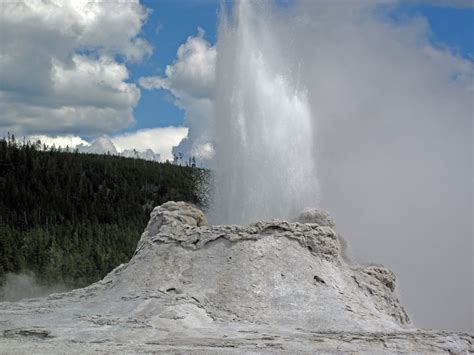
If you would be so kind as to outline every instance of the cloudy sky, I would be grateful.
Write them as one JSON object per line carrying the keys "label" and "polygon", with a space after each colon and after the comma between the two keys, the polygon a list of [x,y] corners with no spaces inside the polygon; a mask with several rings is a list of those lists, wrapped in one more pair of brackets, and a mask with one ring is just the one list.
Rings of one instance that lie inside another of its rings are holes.
{"label": "cloudy sky", "polygon": [[[152,149],[164,159],[171,157],[171,149],[187,136],[178,149],[205,159],[213,155],[206,128],[213,115],[212,102],[219,4],[219,0],[145,1],[123,0],[100,2],[87,0],[15,1],[1,0],[0,6],[0,136],[10,132],[17,136],[38,137],[49,143],[74,145],[88,142],[102,135],[110,136],[119,149]],[[424,18],[429,28],[430,40],[438,45],[445,46],[466,58],[472,59],[474,54],[472,39],[472,3],[468,1],[451,1],[433,0],[427,1],[391,3],[391,18],[402,23],[414,18]],[[282,8],[292,2],[280,0]]]}
{"label": "cloudy sky", "polygon": [[[0,134],[4,136],[9,132],[17,136],[38,137],[49,143],[77,145],[104,135],[110,136],[120,149],[151,149],[169,159],[172,146],[176,146],[187,134],[188,129],[182,126],[186,107],[200,109],[202,96],[208,96],[213,77],[212,54],[205,53],[211,45],[203,38],[207,29],[206,39],[214,43],[217,17],[217,2],[207,1],[157,1],[143,2],[123,0],[100,2],[86,0],[20,1],[0,1]],[[146,77],[140,84],[141,76]]]}

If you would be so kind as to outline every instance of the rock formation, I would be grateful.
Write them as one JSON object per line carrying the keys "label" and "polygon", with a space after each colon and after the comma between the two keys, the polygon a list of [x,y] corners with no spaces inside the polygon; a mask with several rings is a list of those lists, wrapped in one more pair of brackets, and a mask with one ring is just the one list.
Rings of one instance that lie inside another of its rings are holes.
{"label": "rock formation", "polygon": [[102,280],[86,288],[23,302],[0,304],[0,352],[18,350],[25,351],[98,351],[113,352],[176,350],[203,352],[281,351],[298,352],[363,350],[371,352],[389,351],[472,351],[473,335],[415,330],[395,294],[395,274],[380,265],[351,265],[342,255],[341,239],[334,230],[335,226],[328,214],[313,210],[305,211],[294,223],[278,220],[262,221],[246,226],[210,226],[202,212],[190,205],[182,202],[168,202],[154,209],[149,223],[130,262],[117,268]]}

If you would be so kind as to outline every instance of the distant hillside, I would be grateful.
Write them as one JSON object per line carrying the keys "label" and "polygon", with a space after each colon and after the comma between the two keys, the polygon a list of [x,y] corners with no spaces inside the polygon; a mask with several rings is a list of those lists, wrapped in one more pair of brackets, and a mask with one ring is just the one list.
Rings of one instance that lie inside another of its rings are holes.
{"label": "distant hillside", "polygon": [[152,208],[169,200],[183,200],[199,205],[204,205],[197,193],[198,182],[208,174],[202,169],[114,156],[60,152],[54,149],[44,151],[38,144],[19,144],[11,140],[0,140],[0,283],[7,273],[33,271],[44,284],[63,283],[70,286],[83,286],[99,279],[120,263],[128,261],[147,222]]}

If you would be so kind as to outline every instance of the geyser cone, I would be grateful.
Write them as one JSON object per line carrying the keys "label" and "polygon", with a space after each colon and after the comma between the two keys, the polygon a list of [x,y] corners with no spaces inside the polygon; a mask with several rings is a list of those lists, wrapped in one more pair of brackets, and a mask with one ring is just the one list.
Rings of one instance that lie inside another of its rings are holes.
{"label": "geyser cone", "polygon": [[[198,326],[206,326],[212,321],[230,322],[234,321],[325,330],[372,331],[401,329],[407,325],[408,319],[393,292],[395,285],[395,275],[381,266],[354,267],[347,264],[342,257],[339,239],[332,227],[322,221],[328,221],[327,216],[316,215],[313,220],[319,223],[291,223],[282,220],[264,221],[244,227],[234,225],[208,226],[202,212],[185,203],[168,202],[154,210],[134,256],[125,269],[116,277],[112,287],[115,295],[125,297],[136,295],[152,294],[167,298],[167,294],[176,295],[182,299],[169,309],[182,309],[178,304],[191,303],[187,308],[193,315],[193,319],[200,318]],[[167,308],[162,304],[157,316]],[[307,212],[303,217],[306,222],[310,216]],[[202,309],[206,311],[203,318]]]}
{"label": "geyser cone", "polygon": [[216,97],[215,101],[216,115],[216,142],[215,189],[212,219],[220,223],[248,223],[255,219],[279,217],[284,218],[294,215],[307,206],[314,206],[317,202],[317,184],[314,152],[313,121],[304,88],[298,87],[295,63],[289,62],[270,24],[276,21],[266,3],[245,2],[236,2],[234,11],[235,19],[222,18],[218,44]]}
{"label": "geyser cone", "polygon": [[64,353],[72,350],[78,353],[125,353],[173,351],[187,352],[220,353],[233,349],[235,353],[261,351],[298,353],[362,351],[368,353],[393,352],[466,352],[472,346],[472,335],[419,331],[410,327],[406,315],[394,294],[395,275],[381,265],[351,266],[342,259],[339,239],[333,228],[333,224],[326,214],[305,212],[298,223],[279,220],[257,222],[248,226],[225,225],[209,227],[202,212],[183,202],[169,202],[154,209],[149,223],[130,262],[117,268],[102,280],[86,288],[45,298],[16,303],[0,303],[0,353]]}

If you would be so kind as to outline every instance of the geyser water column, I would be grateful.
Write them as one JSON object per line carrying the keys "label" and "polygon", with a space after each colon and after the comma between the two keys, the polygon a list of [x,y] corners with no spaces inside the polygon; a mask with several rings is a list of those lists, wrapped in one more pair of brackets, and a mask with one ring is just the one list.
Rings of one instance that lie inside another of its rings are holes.
{"label": "geyser water column", "polygon": [[278,17],[267,2],[240,1],[235,4],[232,18],[222,15],[218,42],[217,77],[215,100],[216,110],[215,141],[216,147],[214,189],[211,217],[215,223],[246,223],[265,218],[286,218],[294,216],[305,207],[317,205],[318,187],[314,155],[313,122],[304,87],[298,87],[297,63],[288,61],[272,28]]}

